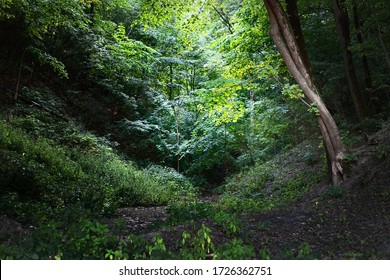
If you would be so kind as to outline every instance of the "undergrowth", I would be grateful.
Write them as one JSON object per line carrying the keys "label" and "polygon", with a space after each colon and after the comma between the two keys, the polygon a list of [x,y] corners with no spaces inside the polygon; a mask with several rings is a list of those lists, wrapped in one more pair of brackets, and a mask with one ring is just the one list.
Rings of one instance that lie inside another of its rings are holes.
{"label": "undergrowth", "polygon": [[[132,234],[123,237],[111,233],[107,225],[88,219],[82,219],[67,225],[59,222],[53,222],[41,225],[35,229],[29,237],[14,244],[0,245],[0,259],[61,260],[77,259],[82,260],[128,260],[135,260],[139,259],[146,260],[162,260],[166,259],[201,260],[211,259],[218,260],[241,260],[262,259],[266,260],[274,258],[267,246],[261,247],[257,253],[253,246],[244,242],[235,232],[230,240],[220,244],[215,244],[212,230],[204,224],[197,228],[194,227],[190,230],[181,232],[181,240],[170,248],[160,235],[156,234],[150,238],[146,238]],[[287,259],[312,259],[317,258],[312,252],[309,244],[304,242],[300,245],[299,250],[286,250],[283,256]]]}
{"label": "undergrowth", "polygon": [[[282,155],[269,162],[255,166],[243,171],[228,179],[224,187],[224,192],[219,202],[219,207],[224,210],[229,212],[261,212],[294,200],[306,192],[326,175],[326,168],[325,159],[321,154],[321,148],[310,142],[306,142],[287,153]],[[314,159],[324,159],[315,161]]]}
{"label": "undergrowth", "polygon": [[67,130],[71,132],[54,140],[33,133],[38,128],[30,127],[28,131],[19,125],[28,120],[29,124],[36,123],[41,124],[38,120],[33,122],[31,116],[15,121],[15,125],[0,121],[0,170],[2,175],[0,179],[0,188],[1,212],[10,216],[22,222],[34,223],[38,221],[49,220],[62,215],[68,207],[73,206],[88,211],[94,216],[113,214],[118,207],[137,205],[161,205],[166,204],[173,199],[177,199],[196,192],[190,183],[183,177],[177,174],[174,170],[152,166],[144,170],[137,168],[132,162],[121,159],[113,150],[93,135],[84,132],[76,133],[77,127]]}

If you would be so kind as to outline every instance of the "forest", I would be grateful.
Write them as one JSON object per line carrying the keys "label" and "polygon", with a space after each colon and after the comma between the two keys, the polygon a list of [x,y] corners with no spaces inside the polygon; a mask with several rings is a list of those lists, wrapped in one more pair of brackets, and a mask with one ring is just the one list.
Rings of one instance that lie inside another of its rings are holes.
{"label": "forest", "polygon": [[80,260],[172,259],[202,260],[259,259],[390,259],[390,0],[175,0],[0,0],[0,259]]}

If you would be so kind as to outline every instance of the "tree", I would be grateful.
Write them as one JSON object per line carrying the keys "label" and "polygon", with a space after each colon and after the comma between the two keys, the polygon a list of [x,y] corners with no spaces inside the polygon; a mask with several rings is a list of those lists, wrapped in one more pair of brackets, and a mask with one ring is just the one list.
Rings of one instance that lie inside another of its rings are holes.
{"label": "tree", "polygon": [[319,94],[319,90],[314,81],[314,77],[304,59],[304,54],[305,50],[300,48],[294,33],[294,31],[286,13],[282,7],[280,1],[272,0],[264,0],[270,21],[270,33],[288,69],[302,90],[304,94],[316,109],[316,114],[318,122],[328,155],[329,165],[331,167],[332,181],[334,185],[340,185],[345,178],[343,166],[343,160],[345,156],[344,146],[340,138],[338,127],[333,118]]}
{"label": "tree", "polygon": [[344,68],[345,68],[350,93],[354,106],[356,113],[361,122],[367,115],[366,103],[362,94],[359,89],[357,77],[353,60],[352,53],[350,50],[350,35],[349,18],[345,0],[333,0],[333,6],[337,29],[339,36],[340,43],[343,55]]}
{"label": "tree", "polygon": [[[364,44],[363,37],[361,30],[361,24],[357,5],[356,0],[352,0],[353,9],[353,16],[355,29],[357,33],[357,40],[358,44],[362,45]],[[365,80],[365,84],[367,89],[371,89],[372,87],[372,83],[371,72],[369,66],[367,55],[364,52],[361,57],[363,66]]]}

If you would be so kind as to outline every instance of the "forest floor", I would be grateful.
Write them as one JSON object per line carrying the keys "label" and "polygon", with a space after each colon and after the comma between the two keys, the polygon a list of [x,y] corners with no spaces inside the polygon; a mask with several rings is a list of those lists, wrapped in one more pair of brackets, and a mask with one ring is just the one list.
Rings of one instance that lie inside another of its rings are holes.
{"label": "forest floor", "polygon": [[[388,156],[390,149],[390,133],[387,129],[372,136],[369,142],[349,152],[354,155],[349,173],[349,177],[342,188],[329,188],[329,179],[325,179],[292,203],[258,214],[236,214],[240,221],[240,231],[235,238],[240,238],[247,244],[252,246],[259,258],[269,257],[273,259],[308,258],[331,259],[390,259],[390,160]],[[165,220],[169,219],[166,207],[136,208],[121,209],[118,216],[126,225],[127,232],[134,233],[141,231],[143,236],[149,238],[158,233],[163,239],[168,248],[174,248],[179,246],[182,232],[186,231],[191,232],[204,224],[212,230],[212,242],[217,246],[231,240],[232,237],[222,232],[212,219],[203,219],[175,226],[163,226]],[[209,201],[216,201],[219,197],[203,198]],[[267,247],[266,256],[262,255]]]}
{"label": "forest floor", "polygon": [[[330,180],[325,178],[297,199],[289,203],[261,213],[233,213],[239,220],[239,230],[233,234],[223,231],[211,214],[210,218],[199,218],[189,221],[172,223],[169,207],[165,206],[151,207],[132,207],[119,209],[116,216],[103,221],[112,229],[121,224],[120,235],[135,234],[148,239],[158,234],[163,238],[165,246],[171,251],[180,250],[180,246],[183,232],[187,232],[194,236],[197,230],[204,224],[211,230],[212,241],[216,248],[233,239],[242,239],[245,245],[250,245],[256,253],[256,258],[287,259],[305,258],[310,259],[390,259],[390,129],[380,131],[371,137],[368,142],[348,151],[348,178],[342,187],[330,187]],[[4,216],[0,218],[0,240],[3,235],[29,235],[30,231],[11,219]],[[200,201],[208,205],[218,205],[219,195],[200,197]]]}

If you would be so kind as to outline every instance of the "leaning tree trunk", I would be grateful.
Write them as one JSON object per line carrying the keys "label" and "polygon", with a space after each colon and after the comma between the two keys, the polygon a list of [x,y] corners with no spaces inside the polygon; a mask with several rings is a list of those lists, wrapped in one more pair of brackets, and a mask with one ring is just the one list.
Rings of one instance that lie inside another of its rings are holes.
{"label": "leaning tree trunk", "polygon": [[300,87],[305,95],[317,108],[319,112],[317,118],[318,122],[325,144],[329,158],[331,169],[332,181],[334,185],[340,185],[345,178],[343,167],[344,151],[344,147],[339,134],[338,128],[334,120],[320,96],[319,91],[314,81],[314,78],[304,61],[300,48],[294,35],[293,29],[289,20],[279,1],[275,0],[264,0],[270,20],[270,33],[288,69]]}

